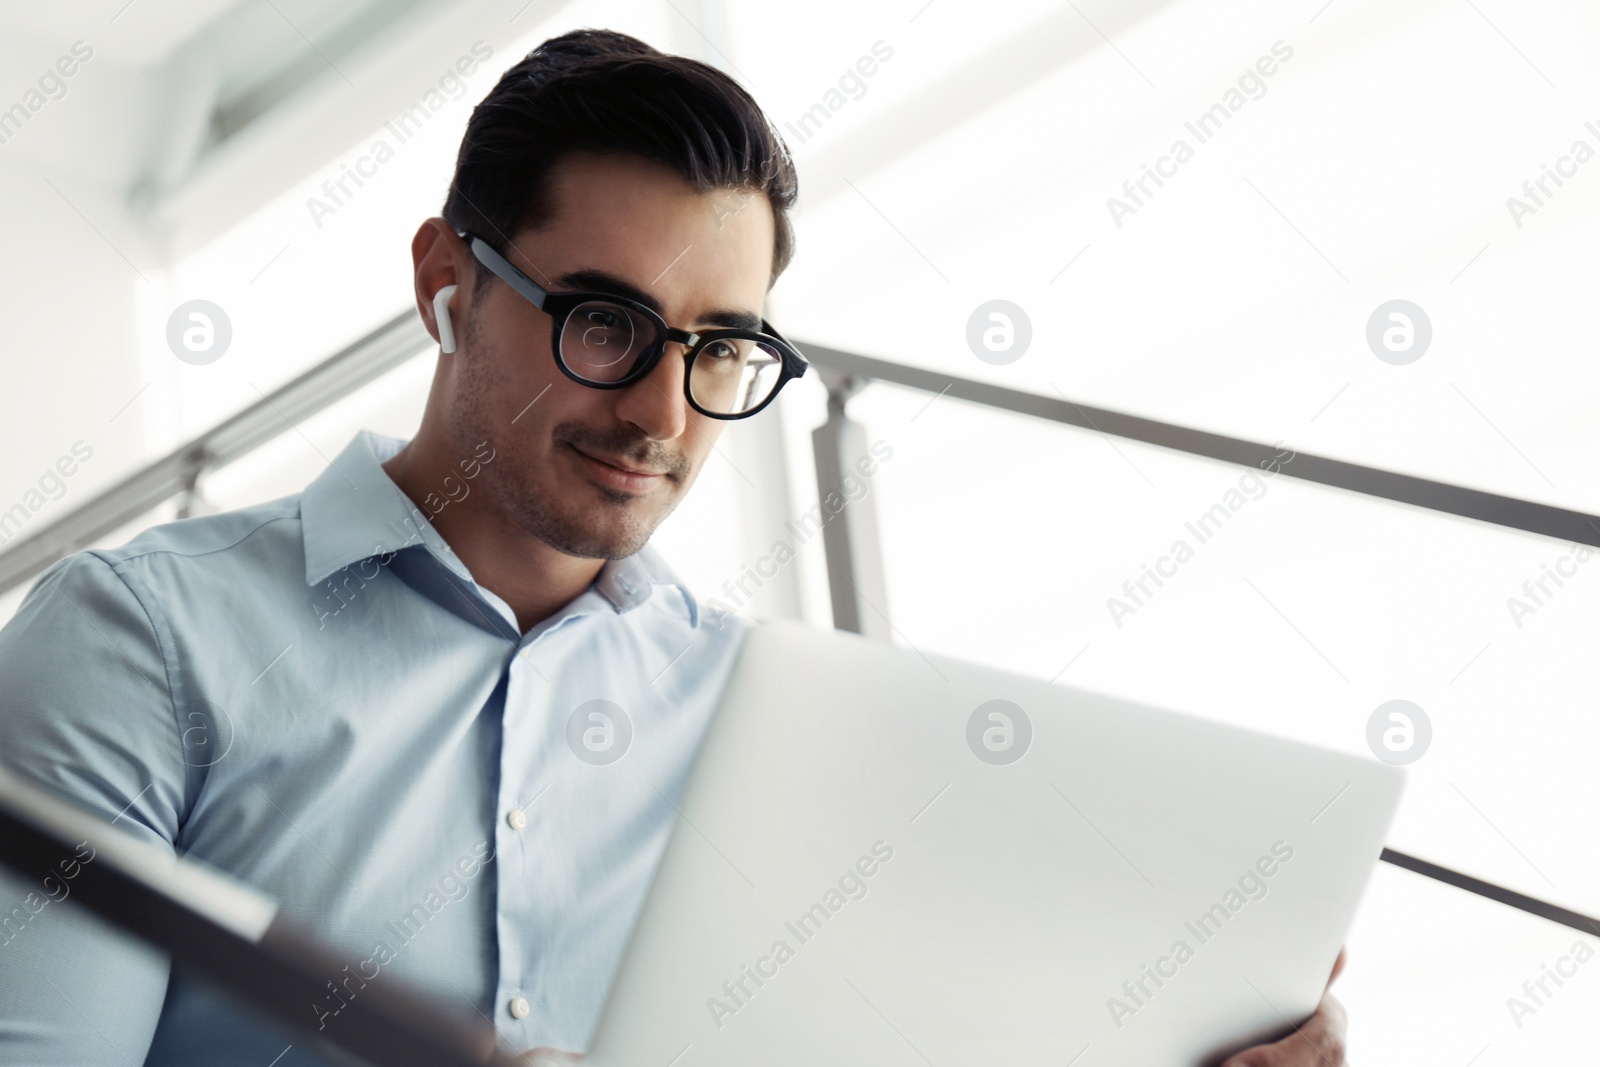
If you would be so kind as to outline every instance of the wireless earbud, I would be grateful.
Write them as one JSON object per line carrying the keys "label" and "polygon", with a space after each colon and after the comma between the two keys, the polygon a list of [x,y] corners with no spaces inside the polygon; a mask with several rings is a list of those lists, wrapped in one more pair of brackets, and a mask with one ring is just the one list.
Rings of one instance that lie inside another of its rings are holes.
{"label": "wireless earbud", "polygon": [[450,354],[456,352],[456,347],[448,305],[450,299],[457,289],[457,285],[451,284],[438,290],[433,299],[433,304],[439,335],[441,353]]}

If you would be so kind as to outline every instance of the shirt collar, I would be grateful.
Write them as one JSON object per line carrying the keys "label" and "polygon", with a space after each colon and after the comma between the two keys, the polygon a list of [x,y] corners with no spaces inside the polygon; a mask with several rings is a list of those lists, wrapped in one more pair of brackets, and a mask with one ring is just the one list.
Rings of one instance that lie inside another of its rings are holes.
{"label": "shirt collar", "polygon": [[[381,465],[408,444],[406,440],[361,430],[300,496],[307,585],[316,585],[350,564],[420,544],[443,565],[467,582],[475,582],[467,568],[435,529],[425,514],[391,479]],[[620,614],[647,602],[658,584],[675,588],[683,599],[691,626],[699,625],[698,605],[691,591],[653,547],[646,543],[635,555],[605,561],[592,586]]]}

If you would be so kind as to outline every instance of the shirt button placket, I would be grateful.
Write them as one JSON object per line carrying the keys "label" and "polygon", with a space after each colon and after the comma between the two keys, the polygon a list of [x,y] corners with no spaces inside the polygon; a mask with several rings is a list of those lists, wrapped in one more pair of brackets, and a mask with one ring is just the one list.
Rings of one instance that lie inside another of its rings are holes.
{"label": "shirt button placket", "polygon": [[[507,787],[502,797],[504,828],[498,834],[505,841],[504,860],[497,869],[500,877],[500,905],[503,910],[511,901],[505,879],[521,868],[524,850],[530,843],[522,834],[530,826],[524,803],[526,792],[520,795],[509,785],[526,777],[526,768],[514,764],[501,766]],[[505,933],[522,926],[513,919],[510,924],[502,927],[500,988],[505,1014],[519,1024],[531,1016],[531,1002],[520,991],[526,982],[524,946],[516,943],[508,944],[503,940]],[[509,666],[505,713],[502,718],[502,752],[517,745],[519,696],[527,682],[526,665],[522,662],[532,646],[531,641],[513,659]],[[508,918],[502,909],[502,922]]]}

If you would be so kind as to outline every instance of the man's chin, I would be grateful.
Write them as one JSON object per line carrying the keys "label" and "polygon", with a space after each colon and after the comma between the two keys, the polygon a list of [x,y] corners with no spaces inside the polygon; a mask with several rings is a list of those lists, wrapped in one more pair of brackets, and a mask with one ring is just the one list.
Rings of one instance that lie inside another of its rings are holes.
{"label": "man's chin", "polygon": [[634,554],[643,547],[682,497],[682,489],[671,481],[647,493],[620,492],[587,479],[555,479],[540,485],[517,486],[513,497],[519,522],[528,533],[568,556],[591,559],[620,559]]}
{"label": "man's chin", "polygon": [[602,559],[621,559],[635,554],[645,545],[653,534],[657,523],[638,520],[617,522],[618,516],[610,516],[611,521],[580,523],[559,523],[555,529],[543,529],[530,531],[563,553],[581,558]]}

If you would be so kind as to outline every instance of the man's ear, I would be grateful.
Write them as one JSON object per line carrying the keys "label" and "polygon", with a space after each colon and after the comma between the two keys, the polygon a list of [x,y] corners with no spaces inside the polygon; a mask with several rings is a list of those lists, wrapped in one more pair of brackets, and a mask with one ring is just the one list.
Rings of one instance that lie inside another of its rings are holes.
{"label": "man's ear", "polygon": [[465,298],[455,307],[454,318],[449,305],[462,282],[470,280],[471,268],[463,262],[464,247],[448,222],[442,218],[434,217],[423,221],[413,238],[411,245],[414,269],[414,293],[417,309],[427,331],[439,343],[444,354],[453,353],[457,347],[456,326],[463,321]]}

